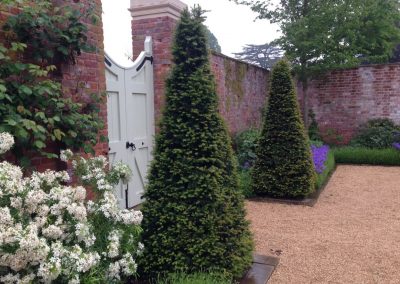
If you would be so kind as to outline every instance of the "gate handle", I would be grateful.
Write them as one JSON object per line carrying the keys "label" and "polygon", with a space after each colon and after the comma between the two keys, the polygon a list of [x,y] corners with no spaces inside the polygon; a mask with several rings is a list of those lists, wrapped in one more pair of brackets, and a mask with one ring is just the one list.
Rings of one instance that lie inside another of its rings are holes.
{"label": "gate handle", "polygon": [[136,147],[134,143],[132,142],[127,141],[126,144],[126,149],[132,148],[130,149],[133,151],[137,150],[136,149]]}

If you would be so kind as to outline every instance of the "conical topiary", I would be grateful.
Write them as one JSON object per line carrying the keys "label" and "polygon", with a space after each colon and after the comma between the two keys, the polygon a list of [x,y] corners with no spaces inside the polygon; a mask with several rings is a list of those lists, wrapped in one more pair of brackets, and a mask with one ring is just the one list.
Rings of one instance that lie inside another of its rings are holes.
{"label": "conical topiary", "polygon": [[228,273],[233,276],[240,276],[251,263],[252,245],[251,237],[245,215],[243,198],[238,188],[237,171],[230,140],[223,122],[218,112],[218,102],[214,80],[210,70],[206,40],[203,28],[202,10],[198,6],[191,11],[185,10],[177,27],[173,52],[174,67],[167,82],[166,95],[166,103],[154,153],[154,159],[148,177],[149,184],[145,194],[146,201],[143,205],[143,241],[145,248],[141,263],[142,274],[150,276],[178,271],[191,272],[210,270]]}
{"label": "conical topiary", "polygon": [[253,190],[258,195],[263,195],[275,197],[301,198],[306,196],[315,190],[315,180],[316,176],[312,160],[309,144],[304,125],[300,115],[300,111],[293,83],[291,77],[289,64],[283,60],[276,64],[272,71],[271,80],[270,95],[264,118],[264,123],[258,145],[256,162],[252,172],[253,180]]}

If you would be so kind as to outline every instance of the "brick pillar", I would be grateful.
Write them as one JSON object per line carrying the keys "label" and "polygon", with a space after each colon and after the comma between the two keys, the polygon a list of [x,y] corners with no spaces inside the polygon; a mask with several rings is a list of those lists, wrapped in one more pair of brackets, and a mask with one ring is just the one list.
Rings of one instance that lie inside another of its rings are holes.
{"label": "brick pillar", "polygon": [[162,113],[162,108],[164,104],[165,92],[165,82],[172,64],[171,57],[172,59],[171,50],[175,29],[182,11],[186,8],[186,4],[178,0],[131,0],[132,29],[133,51],[133,58],[137,57],[143,49],[143,44],[146,36],[152,36],[153,40],[154,72],[155,117],[156,124],[158,123]]}

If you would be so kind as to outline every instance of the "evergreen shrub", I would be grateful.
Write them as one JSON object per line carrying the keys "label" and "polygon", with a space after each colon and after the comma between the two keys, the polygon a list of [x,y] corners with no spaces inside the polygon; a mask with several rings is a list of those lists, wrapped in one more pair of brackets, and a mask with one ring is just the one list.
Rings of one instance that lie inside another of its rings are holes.
{"label": "evergreen shrub", "polygon": [[353,147],[354,146],[359,147],[373,148],[378,149],[391,148],[396,139],[396,132],[400,132],[400,126],[396,125],[392,120],[388,119],[373,119],[360,126],[357,134],[351,143]]}
{"label": "evergreen shrub", "polygon": [[293,82],[291,78],[289,64],[285,61],[279,61],[272,70],[270,96],[266,110],[263,127],[258,145],[257,156],[252,176],[254,192],[258,195],[264,195],[281,198],[301,198],[306,196],[314,191],[316,175],[314,168],[308,139],[303,122],[300,115],[300,111],[295,91]]}
{"label": "evergreen shrub", "polygon": [[148,185],[145,195],[146,200],[143,205],[143,242],[145,248],[141,262],[143,267],[142,276],[153,278],[176,272],[189,274],[209,270],[220,272],[234,277],[239,276],[250,266],[252,258],[252,243],[248,223],[245,219],[244,200],[239,190],[237,169],[230,140],[225,126],[218,112],[218,102],[214,80],[210,68],[201,8],[197,6],[190,12],[185,9],[177,26],[173,51],[174,68],[167,82],[166,95],[166,102],[154,153],[154,158],[148,177]]}

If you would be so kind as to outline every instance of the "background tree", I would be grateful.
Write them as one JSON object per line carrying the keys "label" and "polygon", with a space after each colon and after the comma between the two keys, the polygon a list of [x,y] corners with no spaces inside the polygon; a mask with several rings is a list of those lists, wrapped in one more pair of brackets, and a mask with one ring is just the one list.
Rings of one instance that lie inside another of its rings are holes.
{"label": "background tree", "polygon": [[289,65],[286,61],[279,61],[272,70],[270,93],[262,130],[258,145],[256,161],[252,173],[253,189],[256,194],[277,197],[299,198],[304,197],[314,191],[316,177],[307,136],[303,122],[301,118],[297,97],[291,77]]}
{"label": "background tree", "polygon": [[207,41],[209,49],[210,49],[217,52],[221,53],[221,47],[219,44],[218,40],[214,34],[212,33],[208,27],[204,25],[207,38]]}
{"label": "background tree", "polygon": [[227,131],[218,111],[218,99],[213,78],[208,60],[208,53],[201,9],[197,6],[190,12],[185,9],[177,26],[173,51],[174,66],[170,77],[167,81],[166,96],[166,104],[154,153],[154,159],[148,177],[149,181],[145,196],[146,200],[143,206],[143,241],[145,249],[142,261],[143,273],[152,276],[158,273],[168,273],[176,271],[193,272],[208,270],[222,271],[234,276],[240,276],[251,263],[252,242],[245,215],[243,197],[239,191],[237,171],[230,140]]}
{"label": "background tree", "polygon": [[231,0],[237,3],[250,6],[253,11],[257,12],[260,19],[268,19],[272,23],[279,23],[282,35],[276,42],[285,52],[303,86],[304,97],[303,116],[307,122],[308,117],[307,96],[307,88],[310,78],[336,68],[355,67],[363,63],[376,63],[387,62],[391,56],[395,47],[400,41],[400,31],[397,25],[400,19],[399,0],[386,0],[382,1],[370,0],[284,0],[277,1],[271,0]]}
{"label": "background tree", "polygon": [[274,64],[282,58],[284,52],[280,48],[275,45],[270,43],[269,43],[259,45],[249,44],[243,47],[243,51],[238,53],[234,53],[235,57],[238,59],[245,61],[249,63],[254,64],[266,69],[271,69]]}

